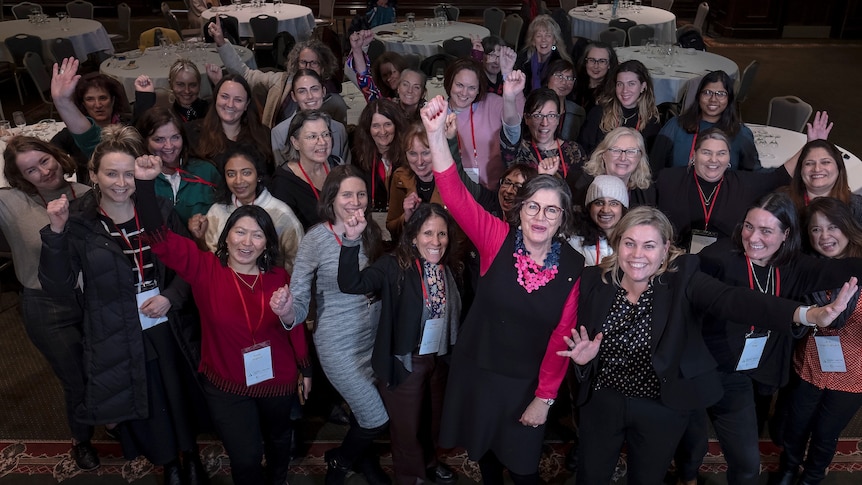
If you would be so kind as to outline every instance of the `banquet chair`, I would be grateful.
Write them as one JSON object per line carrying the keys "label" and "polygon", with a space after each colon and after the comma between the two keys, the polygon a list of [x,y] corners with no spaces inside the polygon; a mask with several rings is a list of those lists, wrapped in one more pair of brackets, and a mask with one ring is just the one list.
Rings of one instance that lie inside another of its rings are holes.
{"label": "banquet chair", "polygon": [[698,89],[703,76],[697,76],[686,81],[679,95],[680,103],[679,112],[681,113],[685,111],[697,101],[699,96]]}
{"label": "banquet chair", "polygon": [[434,78],[437,69],[441,69],[445,70],[448,65],[456,59],[447,54],[437,54],[424,58],[420,65],[420,70],[426,75],[429,80]]}
{"label": "banquet chair", "polygon": [[709,6],[707,2],[703,2],[698,6],[696,15],[694,21],[693,26],[697,29],[703,34],[705,34],[704,26],[709,10]]}
{"label": "banquet chair", "polygon": [[655,37],[655,29],[649,25],[642,24],[640,25],[636,25],[630,28],[627,33],[629,40],[629,44],[632,46],[641,46],[646,45],[649,40]]}
{"label": "banquet chair", "polygon": [[571,19],[569,16],[568,12],[559,7],[550,12],[550,15],[556,22],[560,28],[562,36],[566,45],[566,52],[571,52],[574,42],[572,34]]}
{"label": "banquet chair", "polygon": [[42,38],[26,34],[18,34],[13,36],[6,38],[4,42],[13,59],[15,67],[14,76],[19,95],[19,101],[24,104],[21,82],[22,73],[27,69],[23,62],[26,52],[42,52]]}
{"label": "banquet chair", "polygon": [[200,30],[192,28],[190,29],[182,29],[178,20],[178,19],[167,2],[161,2],[161,10],[167,22],[169,27],[179,33],[182,38],[185,39],[200,36]]}
{"label": "banquet chair", "polygon": [[278,19],[273,16],[262,14],[257,16],[250,18],[249,23],[254,39],[253,44],[254,56],[259,67],[272,67],[274,61],[272,55],[273,45],[275,38],[278,33]]}
{"label": "banquet chair", "polygon": [[315,19],[315,28],[322,27],[330,27],[335,25],[334,10],[335,0],[319,0],[318,5],[318,13]]}
{"label": "banquet chair", "polygon": [[72,43],[68,38],[56,38],[50,42],[50,50],[56,62],[60,63],[63,59],[71,57],[74,58],[78,58]]}
{"label": "banquet chair", "polygon": [[772,98],[770,101],[766,125],[782,128],[799,132],[803,132],[806,124],[813,111],[812,106],[795,96],[782,96]]}
{"label": "banquet chair", "polygon": [[470,39],[462,36],[458,36],[445,40],[442,45],[443,52],[458,58],[470,58],[472,51],[472,43]]}
{"label": "banquet chair", "polygon": [[373,64],[375,60],[383,54],[386,50],[385,44],[377,38],[371,40],[368,47],[367,53],[372,64]]}
{"label": "banquet chair", "polygon": [[40,55],[35,52],[27,52],[24,56],[23,62],[29,74],[41,97],[43,102],[49,106],[49,114],[48,118],[53,118],[54,110],[54,105],[50,95],[51,85],[51,80],[48,74],[48,69]]}
{"label": "banquet chair", "polygon": [[41,5],[35,3],[29,2],[22,2],[11,7],[11,10],[15,19],[27,19],[33,9],[37,9],[39,13],[43,12]]}
{"label": "banquet chair", "polygon": [[457,21],[461,12],[459,8],[449,4],[440,4],[434,8],[434,16],[438,17],[441,15],[445,15],[449,21]]}
{"label": "banquet chair", "polygon": [[599,40],[613,47],[621,47],[625,46],[627,37],[626,31],[615,27],[609,27],[609,28],[599,33]]}
{"label": "banquet chair", "polygon": [[671,11],[672,6],[674,2],[674,0],[652,0],[652,7],[663,9],[667,11]]}
{"label": "banquet chair", "polygon": [[[241,45],[238,31],[239,29],[238,18],[222,14],[218,15],[221,23],[223,36],[234,45]],[[202,31],[205,42],[209,43],[213,43],[214,41],[213,37],[209,34],[209,24],[215,22],[215,16],[205,22]]]}
{"label": "banquet chair", "polygon": [[274,39],[272,52],[275,65],[279,70],[286,70],[286,64],[288,55],[295,45],[296,41],[292,34],[286,31],[283,31],[278,33]]}
{"label": "banquet chair", "polygon": [[518,49],[520,34],[524,22],[522,17],[517,14],[510,14],[504,19],[501,30],[501,36],[508,46],[517,51]]}
{"label": "banquet chair", "polygon": [[489,29],[491,35],[500,36],[504,19],[505,19],[505,13],[502,9],[495,7],[488,7],[483,12],[483,16],[484,26]]}
{"label": "banquet chair", "polygon": [[93,13],[94,7],[92,3],[81,0],[75,0],[66,4],[66,10],[69,16],[73,18],[93,19]]}
{"label": "banquet chair", "polygon": [[577,7],[578,1],[579,0],[560,0],[560,5],[562,9],[568,13],[573,8]]}
{"label": "banquet chair", "polygon": [[757,60],[753,60],[743,71],[740,79],[735,98],[737,105],[738,111],[740,111],[741,105],[747,98],[755,77],[759,69],[759,63]]}
{"label": "banquet chair", "polygon": [[413,53],[408,54],[402,54],[402,57],[406,64],[408,68],[414,70],[419,71],[421,66],[422,58],[421,54]]}
{"label": "banquet chair", "polygon": [[625,31],[638,24],[636,22],[624,17],[620,17],[615,19],[611,19],[608,23],[609,27],[615,27]]}
{"label": "banquet chair", "polygon": [[131,39],[131,10],[127,3],[122,3],[117,6],[118,22],[118,27],[119,33],[113,33],[109,34],[112,44],[123,44],[129,42]]}

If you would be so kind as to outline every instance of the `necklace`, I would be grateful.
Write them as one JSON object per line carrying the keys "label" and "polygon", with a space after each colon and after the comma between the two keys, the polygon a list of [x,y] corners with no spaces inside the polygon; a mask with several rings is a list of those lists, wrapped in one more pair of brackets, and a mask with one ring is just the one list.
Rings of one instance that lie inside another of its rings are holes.
{"label": "necklace", "polygon": [[632,115],[628,116],[625,116],[621,114],[622,118],[623,121],[622,121],[621,125],[623,125],[633,118],[639,114],[638,110],[637,112],[636,110]]}
{"label": "necklace", "polygon": [[707,207],[710,206],[710,205],[718,187],[718,183],[715,187],[714,186],[709,196],[707,197],[704,193],[700,185],[701,184],[697,184],[697,187],[700,193],[700,194],[704,201],[704,203]]}
{"label": "necklace", "polygon": [[756,285],[760,292],[766,294],[773,294],[769,291],[772,283],[773,267],[770,265],[768,269],[768,274],[765,286],[761,285],[757,276],[756,272],[754,268],[754,262],[749,261],[752,271],[752,275],[754,279]]}
{"label": "necklace", "polygon": [[545,258],[544,262],[541,266],[537,263],[529,256],[529,252],[524,245],[522,232],[520,229],[516,232],[515,243],[515,250],[513,254],[515,261],[514,265],[518,272],[517,282],[529,293],[542,287],[554,279],[558,271],[561,244],[560,241],[553,241],[551,248]]}
{"label": "necklace", "polygon": [[255,277],[254,281],[250,284],[245,281],[235,270],[231,267],[232,272],[234,273],[237,279],[250,289],[251,292],[254,293],[254,288],[256,285],[259,279],[260,275],[260,270]]}

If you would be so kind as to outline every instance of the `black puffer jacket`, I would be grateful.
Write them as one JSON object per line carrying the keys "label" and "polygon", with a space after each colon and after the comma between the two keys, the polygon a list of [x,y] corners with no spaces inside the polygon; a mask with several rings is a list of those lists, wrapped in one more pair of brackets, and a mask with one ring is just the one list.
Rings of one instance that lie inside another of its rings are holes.
{"label": "black puffer jacket", "polygon": [[[53,295],[67,294],[76,287],[79,272],[83,272],[84,290],[84,362],[87,378],[85,399],[77,414],[82,421],[93,424],[114,423],[148,417],[146,358],[136,299],[135,278],[127,256],[98,219],[98,203],[96,193],[92,191],[71,203],[69,221],[64,232],[56,235],[47,225],[41,232],[43,243],[38,277],[46,292]],[[157,280],[161,294],[170,300],[169,322],[180,346],[191,366],[196,369],[199,358],[199,347],[188,340],[195,329],[189,327],[189,320],[180,313],[190,294],[189,285],[156,260]],[[159,199],[160,211],[169,228],[181,234],[186,233],[167,200]]]}

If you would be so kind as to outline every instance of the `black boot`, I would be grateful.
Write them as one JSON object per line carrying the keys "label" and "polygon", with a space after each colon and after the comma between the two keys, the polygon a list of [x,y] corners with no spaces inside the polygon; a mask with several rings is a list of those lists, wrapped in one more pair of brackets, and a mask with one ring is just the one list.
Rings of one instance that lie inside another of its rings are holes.
{"label": "black boot", "polygon": [[72,446],[70,454],[78,467],[82,470],[87,471],[97,469],[100,465],[100,461],[97,452],[90,442],[80,442]]}
{"label": "black boot", "polygon": [[325,485],[344,485],[347,474],[349,471],[349,467],[344,461],[339,452],[339,448],[333,448],[325,452],[324,457],[327,466],[327,470],[325,480]]}
{"label": "black boot", "polygon": [[163,466],[164,472],[164,485],[184,485],[182,469],[179,460],[175,459]]}
{"label": "black boot", "polygon": [[206,485],[210,483],[208,473],[203,464],[197,452],[183,452],[184,464],[184,469],[187,485]]}
{"label": "black boot", "polygon": [[364,475],[369,485],[391,485],[391,479],[382,468],[379,462],[379,456],[373,451],[373,447],[369,447],[360,457],[356,462],[354,466],[355,470]]}
{"label": "black boot", "polygon": [[771,474],[768,481],[769,485],[793,485],[796,481],[797,476],[797,472],[793,470],[780,470],[772,474]]}

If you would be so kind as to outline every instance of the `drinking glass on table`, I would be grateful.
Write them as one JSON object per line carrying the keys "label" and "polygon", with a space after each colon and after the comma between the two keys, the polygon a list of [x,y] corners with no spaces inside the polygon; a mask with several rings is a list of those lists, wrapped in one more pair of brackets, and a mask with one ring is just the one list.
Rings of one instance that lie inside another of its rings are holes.
{"label": "drinking glass on table", "polygon": [[436,84],[439,88],[443,85],[444,75],[444,69],[442,68],[437,68],[435,72]]}
{"label": "drinking glass on table", "polygon": [[279,13],[281,12],[282,4],[282,0],[273,0],[273,8],[275,13]]}
{"label": "drinking glass on table", "polygon": [[11,125],[9,121],[4,119],[5,120],[0,120],[0,137],[8,137],[12,135],[11,129]]}
{"label": "drinking glass on table", "polygon": [[13,121],[17,127],[21,129],[21,134],[24,134],[24,130],[27,124],[27,122],[23,112],[21,111],[15,111],[13,114]]}

